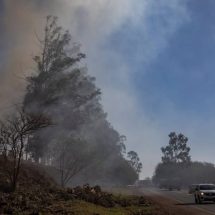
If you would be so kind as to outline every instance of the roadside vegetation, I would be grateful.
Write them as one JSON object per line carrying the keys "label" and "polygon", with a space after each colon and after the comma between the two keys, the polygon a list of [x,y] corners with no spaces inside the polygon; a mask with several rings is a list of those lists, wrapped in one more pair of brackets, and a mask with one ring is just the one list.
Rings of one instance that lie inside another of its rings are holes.
{"label": "roadside vegetation", "polygon": [[[19,215],[28,214],[68,214],[84,214],[82,215],[90,214],[94,215],[96,214],[105,215],[114,214],[119,215],[123,214],[134,215],[138,214],[149,215],[160,214],[155,212],[157,208],[142,196],[134,195],[133,191],[126,194],[116,192],[112,193],[102,190],[100,186],[91,186],[88,184],[71,188],[61,188],[47,173],[43,165],[34,163],[24,162],[19,177],[20,178],[18,187],[15,191],[11,193],[9,184],[5,175],[4,169],[0,168],[0,214],[15,214]],[[3,158],[0,161],[2,167]]]}
{"label": "roadside vegetation", "polygon": [[125,144],[126,136],[119,134],[109,122],[101,104],[101,90],[95,85],[95,78],[89,75],[84,62],[85,54],[81,52],[79,44],[72,42],[72,38],[69,32],[62,29],[57,23],[58,17],[48,16],[44,32],[44,38],[38,38],[40,52],[33,58],[34,64],[34,68],[31,75],[26,78],[26,91],[23,101],[11,112],[1,120],[0,127],[0,154],[3,160],[4,173],[10,183],[11,191],[15,191],[19,181],[19,174],[22,169],[22,164],[24,160],[51,167],[50,169],[55,170],[50,173],[61,187],[72,186],[88,183],[92,184],[111,185],[121,185],[132,184],[137,180],[142,167],[138,154],[134,151],[126,152],[126,148]]}
{"label": "roadside vegetation", "polygon": [[80,45],[73,42],[70,33],[58,26],[56,17],[48,16],[44,32],[44,38],[39,39],[40,52],[33,58],[35,65],[31,75],[26,78],[26,90],[23,101],[20,101],[20,105],[16,105],[13,111],[1,119],[0,126],[0,214],[96,214],[152,214],[152,206],[144,197],[134,196],[115,195],[104,191],[96,184],[108,186],[112,185],[121,186],[134,183],[138,178],[142,168],[142,164],[138,155],[135,151],[126,152],[126,136],[119,134],[109,122],[101,104],[101,90],[97,88],[94,77],[90,76],[83,61],[86,56],[80,50]]}
{"label": "roadside vegetation", "polygon": [[187,144],[188,138],[181,134],[177,134],[174,132],[169,133],[169,142],[167,146],[160,148],[163,155],[161,159],[163,161],[157,165],[153,178],[153,182],[161,188],[163,184],[167,185],[172,183],[178,186],[174,187],[187,187],[192,184],[205,183],[215,183],[215,168],[214,164],[205,162],[192,161],[190,154],[190,148]]}

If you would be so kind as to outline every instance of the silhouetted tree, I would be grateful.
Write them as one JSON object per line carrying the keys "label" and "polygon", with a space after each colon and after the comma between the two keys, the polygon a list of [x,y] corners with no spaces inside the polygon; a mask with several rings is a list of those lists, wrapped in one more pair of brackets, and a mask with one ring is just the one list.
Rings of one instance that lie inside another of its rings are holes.
{"label": "silhouetted tree", "polygon": [[94,158],[94,153],[93,148],[89,148],[87,143],[79,139],[76,140],[72,139],[68,139],[66,140],[62,140],[61,144],[57,144],[56,146],[57,158],[55,159],[56,165],[59,168],[60,172],[60,176],[61,186],[64,187],[67,185],[74,176],[84,169],[86,169],[90,164]]}
{"label": "silhouetted tree", "polygon": [[171,177],[175,178],[179,178],[180,180],[181,185],[187,187],[192,184],[207,183],[215,183],[215,167],[213,163],[200,162],[194,161],[196,162],[190,162],[190,163],[186,168],[182,168],[180,164],[170,163],[159,163],[156,167],[155,172],[153,178],[153,182],[156,184],[160,184],[160,181],[162,181],[162,179],[171,179]]}
{"label": "silhouetted tree", "polygon": [[165,163],[170,163],[168,162],[177,163],[189,163],[191,159],[190,154],[189,156],[190,149],[187,145],[188,138],[186,137],[182,134],[178,134],[178,136],[175,132],[171,132],[169,135],[170,141],[169,139],[169,143],[166,147],[162,147],[161,150],[163,154],[162,158],[162,162]]}
{"label": "silhouetted tree", "polygon": [[182,183],[182,181],[184,177],[183,172],[187,170],[191,164],[191,158],[189,154],[191,148],[187,146],[188,138],[186,137],[182,134],[178,134],[178,136],[175,132],[171,132],[169,135],[169,144],[166,146],[161,148],[161,150],[163,154],[162,158],[162,163],[159,163],[156,168],[155,171],[153,179],[155,183],[162,183],[162,181],[166,181],[166,183],[170,183],[171,185],[175,181]]}
{"label": "silhouetted tree", "polygon": [[51,143],[53,139],[56,139],[61,131],[67,134],[79,128],[89,117],[89,111],[92,111],[95,105],[97,100],[99,100],[100,90],[95,87],[94,81],[95,79],[87,74],[84,68],[79,68],[77,64],[86,56],[80,52],[80,46],[77,44],[72,44],[72,47],[69,46],[71,41],[71,36],[68,31],[63,31],[62,28],[57,25],[57,18],[48,15],[44,39],[40,41],[42,49],[40,55],[33,57],[37,65],[37,74],[27,78],[28,82],[27,91],[24,101],[24,107],[31,112],[40,111],[49,115],[53,120],[56,125],[55,132],[51,129],[47,129],[46,132],[37,133],[35,136],[31,137],[30,149],[37,161],[42,154],[40,149],[48,149],[48,147],[41,147],[41,144],[34,144],[42,139],[43,144],[47,144]]}
{"label": "silhouetted tree", "polygon": [[[125,144],[124,146],[125,137],[120,135],[107,120],[107,115],[104,111],[100,101],[101,91],[95,86],[95,78],[88,75],[86,68],[81,63],[85,56],[80,50],[80,45],[71,42],[71,36],[69,32],[62,29],[57,23],[57,17],[48,16],[46,25],[44,39],[40,40],[41,49],[41,53],[33,59],[36,63],[36,72],[27,79],[28,83],[27,90],[24,101],[24,108],[28,111],[33,113],[39,111],[51,117],[55,126],[38,132],[29,138],[28,153],[37,161],[41,159],[46,163],[52,164],[59,169],[62,176],[61,184],[64,185],[70,181],[76,174],[81,174],[82,166],[76,171],[66,171],[73,168],[74,164],[73,160],[79,160],[79,165],[86,164],[87,170],[93,172],[95,176],[99,177],[99,170],[104,169],[107,160],[124,160],[120,164],[129,166],[124,173],[128,174],[131,169],[127,161],[122,157],[125,152]],[[101,178],[109,177],[106,171],[101,171]],[[113,167],[114,163],[110,163],[105,167],[109,170]],[[88,157],[87,150],[95,156]],[[83,144],[72,144],[78,140]],[[88,163],[84,162],[87,156]],[[134,170],[129,173],[134,175]],[[75,155],[82,155],[76,158]],[[71,155],[71,163],[69,160]]]}
{"label": "silhouetted tree", "polygon": [[12,192],[16,189],[17,182],[20,170],[21,163],[27,142],[27,137],[32,134],[38,130],[46,127],[50,125],[50,120],[42,114],[31,114],[27,113],[22,109],[17,111],[15,114],[9,117],[4,121],[1,122],[0,127],[0,144],[3,149],[2,153],[4,161],[3,163],[5,171],[11,183]]}
{"label": "silhouetted tree", "polygon": [[138,175],[141,171],[142,167],[142,163],[140,161],[138,154],[134,151],[129,151],[127,154],[128,160],[129,158],[129,163],[135,171]]}

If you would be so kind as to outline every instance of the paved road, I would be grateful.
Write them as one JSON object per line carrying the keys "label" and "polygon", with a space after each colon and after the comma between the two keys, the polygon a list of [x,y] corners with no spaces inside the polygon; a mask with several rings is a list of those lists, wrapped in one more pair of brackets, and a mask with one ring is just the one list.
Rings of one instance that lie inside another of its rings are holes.
{"label": "paved road", "polygon": [[195,204],[193,195],[186,193],[188,192],[184,190],[182,191],[175,191],[161,190],[154,188],[150,188],[145,189],[144,187],[143,191],[146,195],[153,196],[155,195],[160,196],[174,200],[176,203],[176,205],[186,206],[186,207],[198,209],[198,210],[207,214],[215,215],[215,204],[211,202],[207,202],[203,204],[199,205]]}

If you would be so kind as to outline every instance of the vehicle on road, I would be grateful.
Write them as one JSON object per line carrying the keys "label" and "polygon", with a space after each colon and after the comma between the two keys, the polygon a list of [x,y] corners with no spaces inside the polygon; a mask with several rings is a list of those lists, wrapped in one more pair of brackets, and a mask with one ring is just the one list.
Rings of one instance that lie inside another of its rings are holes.
{"label": "vehicle on road", "polygon": [[194,194],[195,202],[196,204],[200,204],[204,202],[205,201],[214,201],[215,203],[215,185],[213,184],[199,184],[195,186],[197,187],[196,188]]}

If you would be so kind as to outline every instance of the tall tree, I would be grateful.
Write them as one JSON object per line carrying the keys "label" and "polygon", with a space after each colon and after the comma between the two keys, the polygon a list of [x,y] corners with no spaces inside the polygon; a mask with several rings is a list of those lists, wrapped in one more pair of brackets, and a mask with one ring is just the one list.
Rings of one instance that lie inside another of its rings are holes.
{"label": "tall tree", "polygon": [[153,177],[153,181],[157,184],[161,184],[165,182],[165,186],[169,186],[170,187],[175,184],[177,186],[182,183],[182,181],[184,177],[184,172],[188,169],[191,164],[191,156],[189,155],[190,149],[191,148],[187,146],[188,138],[186,137],[182,134],[181,133],[177,135],[174,131],[169,134],[169,142],[167,146],[161,148],[161,150],[163,154],[162,159],[162,163],[158,164],[155,170],[155,173]]}
{"label": "tall tree", "polygon": [[63,132],[66,136],[79,128],[90,116],[90,112],[99,108],[98,103],[100,91],[94,84],[95,79],[87,74],[86,69],[78,67],[78,63],[86,56],[80,52],[80,47],[77,43],[70,46],[71,36],[68,31],[63,31],[63,29],[57,25],[57,18],[48,15],[44,39],[40,41],[42,49],[40,55],[34,57],[37,67],[37,73],[29,77],[28,80],[27,92],[24,101],[24,106],[28,111],[35,112],[39,111],[48,114],[56,125],[54,133],[53,129],[47,129],[45,133],[42,132],[31,138],[30,144],[29,148],[36,159],[42,155],[40,148],[47,149],[39,144],[35,144],[39,139],[43,139],[43,143],[49,144],[55,139],[62,135]]}
{"label": "tall tree", "polygon": [[189,163],[191,160],[191,158],[189,154],[190,150],[190,147],[187,146],[188,138],[186,137],[182,134],[181,133],[177,135],[175,132],[171,132],[169,135],[169,143],[166,147],[162,147],[161,150],[163,154],[162,158],[162,162],[165,163]]}
{"label": "tall tree", "polygon": [[142,167],[142,162],[141,164],[140,159],[137,153],[138,152],[133,151],[129,151],[127,154],[128,160],[129,158],[129,163],[136,172],[138,175],[141,171]]}
{"label": "tall tree", "polygon": [[[117,132],[107,120],[107,115],[104,111],[100,101],[100,91],[95,84],[95,78],[88,75],[86,68],[82,66],[82,60],[86,57],[80,50],[80,46],[75,43],[71,43],[71,36],[69,32],[64,30],[58,26],[56,17],[48,16],[45,30],[44,39],[40,40],[41,49],[41,53],[33,59],[37,66],[34,74],[28,78],[27,92],[24,101],[24,108],[30,112],[41,112],[46,114],[51,117],[55,126],[36,133],[30,137],[28,152],[33,156],[36,161],[40,160],[47,161],[58,168],[61,175],[61,184],[64,185],[70,181],[75,175],[80,173],[83,168],[82,164],[88,167],[88,171],[94,172],[98,178],[99,172],[106,165],[110,170],[113,166],[113,162],[106,162],[116,160],[123,160],[120,165],[126,166],[130,164],[125,160],[122,154],[125,153],[124,137]],[[129,171],[133,168],[125,168],[124,174],[129,174]],[[74,172],[74,162],[80,164]],[[104,170],[102,172],[102,178],[108,177]],[[89,152],[95,156],[89,156]],[[79,143],[81,144],[74,144],[74,142]],[[130,172],[131,176],[134,171]],[[45,148],[42,144],[46,144]],[[88,161],[86,165],[85,159]],[[99,171],[95,172],[96,168]]]}

